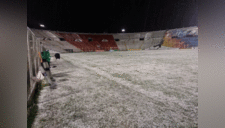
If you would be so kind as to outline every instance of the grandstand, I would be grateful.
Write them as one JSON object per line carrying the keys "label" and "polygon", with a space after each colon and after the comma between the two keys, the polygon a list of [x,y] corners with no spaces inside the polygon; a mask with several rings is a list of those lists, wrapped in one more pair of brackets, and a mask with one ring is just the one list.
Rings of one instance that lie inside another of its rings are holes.
{"label": "grandstand", "polygon": [[79,52],[83,51],[73,45],[64,40],[62,36],[59,36],[52,31],[43,30],[31,29],[32,31],[36,36],[36,37],[41,39],[41,41],[46,49],[57,52],[61,53],[65,53],[69,51],[67,50],[71,50],[69,52]]}
{"label": "grandstand", "polygon": [[106,51],[113,50],[128,51],[126,50],[132,49],[141,50],[148,49],[153,46],[158,44],[162,41],[165,34],[165,31],[161,31],[140,33],[134,33],[112,34],[83,34],[77,33],[59,32],[43,30],[32,29],[33,32],[37,37],[42,39],[44,46],[48,49],[55,51],[62,52],[67,52],[66,48],[67,49],[72,49],[73,52],[92,52],[100,50]]}
{"label": "grandstand", "polygon": [[135,50],[143,50],[152,49],[152,47],[160,44],[165,47],[177,48],[182,49],[190,48],[198,46],[198,27],[189,27],[185,28],[174,29],[168,30],[169,31],[164,30],[148,32],[130,33],[120,33],[106,34],[100,33],[96,34],[90,33],[79,33],[65,32],[42,30],[32,29],[32,30],[36,37],[41,38],[45,47],[48,49],[55,51],[64,53],[65,52],[88,52],[103,51],[118,50],[122,51]]}

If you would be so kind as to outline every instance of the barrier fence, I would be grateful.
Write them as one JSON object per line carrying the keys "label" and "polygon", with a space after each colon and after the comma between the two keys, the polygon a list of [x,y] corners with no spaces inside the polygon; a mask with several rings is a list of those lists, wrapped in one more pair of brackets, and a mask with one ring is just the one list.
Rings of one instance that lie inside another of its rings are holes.
{"label": "barrier fence", "polygon": [[37,38],[33,32],[27,26],[27,50],[28,54],[27,55],[27,99],[28,103],[30,101],[36,87],[37,83],[35,79],[38,73],[40,65],[41,65],[39,54],[43,51],[43,48],[40,43],[41,39],[42,38]]}

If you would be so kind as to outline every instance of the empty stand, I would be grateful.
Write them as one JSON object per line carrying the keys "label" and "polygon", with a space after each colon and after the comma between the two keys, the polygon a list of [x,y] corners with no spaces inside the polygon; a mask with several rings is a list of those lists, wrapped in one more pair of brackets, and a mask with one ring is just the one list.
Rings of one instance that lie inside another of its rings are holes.
{"label": "empty stand", "polygon": [[[61,32],[42,30],[32,29],[33,33],[34,31],[35,36],[41,38],[45,40],[46,47],[52,48],[50,47],[53,46],[60,51],[63,51],[63,49],[73,49],[74,52],[79,52],[83,51],[88,52],[99,50],[98,51],[120,50],[139,49],[149,49],[149,48],[159,44],[162,44],[167,47],[182,48],[194,47],[198,46],[198,28],[196,27],[191,27],[189,28],[175,29],[167,31],[168,32],[172,32],[173,36],[169,37],[165,37],[166,33],[166,30],[158,31],[147,32],[131,33],[120,33],[109,35],[111,34],[81,34],[73,33]],[[181,31],[184,36],[180,37],[180,33]],[[64,41],[60,40],[60,38],[62,38],[66,40]],[[179,39],[182,38],[182,40]]]}
{"label": "empty stand", "polygon": [[[115,50],[119,49],[118,48],[117,44],[116,44],[112,35],[97,35],[83,34],[79,34],[80,38],[82,38],[82,39],[85,44],[90,44],[88,45],[92,47],[93,46],[95,50],[102,50],[109,51],[110,49]],[[93,41],[89,41],[90,37],[92,40]]]}

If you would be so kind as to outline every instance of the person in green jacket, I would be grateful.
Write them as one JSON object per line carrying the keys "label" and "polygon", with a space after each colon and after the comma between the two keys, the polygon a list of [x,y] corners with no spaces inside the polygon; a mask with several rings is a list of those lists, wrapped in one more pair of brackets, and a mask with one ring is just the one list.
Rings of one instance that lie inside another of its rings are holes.
{"label": "person in green jacket", "polygon": [[44,69],[43,63],[44,62],[48,62],[49,68],[45,68],[46,71],[46,69],[49,70],[50,66],[50,54],[48,50],[47,51],[43,51],[41,54],[43,62],[42,62],[41,64]]}

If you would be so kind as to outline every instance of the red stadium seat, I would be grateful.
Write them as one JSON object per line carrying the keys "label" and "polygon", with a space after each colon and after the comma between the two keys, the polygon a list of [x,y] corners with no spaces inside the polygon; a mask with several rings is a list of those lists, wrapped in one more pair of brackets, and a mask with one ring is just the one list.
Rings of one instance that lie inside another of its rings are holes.
{"label": "red stadium seat", "polygon": [[[118,49],[118,47],[112,35],[98,35],[82,34],[78,34],[62,33],[56,33],[61,36],[67,41],[73,45],[77,47],[86,52],[87,51],[103,50],[108,51],[110,50],[110,48],[114,50],[117,49]],[[93,41],[89,41],[88,38],[92,38]],[[98,47],[99,45],[100,47],[100,48]]]}

